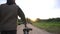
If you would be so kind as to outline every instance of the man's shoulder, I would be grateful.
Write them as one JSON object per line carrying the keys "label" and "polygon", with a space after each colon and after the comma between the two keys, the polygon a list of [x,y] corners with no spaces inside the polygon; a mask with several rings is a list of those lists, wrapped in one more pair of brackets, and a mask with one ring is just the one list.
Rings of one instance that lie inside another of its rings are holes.
{"label": "man's shoulder", "polygon": [[19,8],[19,7],[16,3],[15,5]]}
{"label": "man's shoulder", "polygon": [[0,6],[3,6],[7,4],[5,4],[1,4]]}
{"label": "man's shoulder", "polygon": [[0,5],[5,5],[6,3],[2,4]]}
{"label": "man's shoulder", "polygon": [[2,5],[3,4],[0,4],[0,9]]}

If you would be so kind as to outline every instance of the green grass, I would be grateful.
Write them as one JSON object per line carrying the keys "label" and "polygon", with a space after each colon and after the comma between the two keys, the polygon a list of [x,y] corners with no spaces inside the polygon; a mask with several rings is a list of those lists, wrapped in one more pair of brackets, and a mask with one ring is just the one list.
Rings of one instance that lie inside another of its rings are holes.
{"label": "green grass", "polygon": [[41,22],[43,23],[39,22],[40,23],[36,22],[38,23],[32,23],[33,25],[41,29],[44,29],[49,32],[53,33],[60,34],[60,23],[51,23],[47,22],[49,23],[45,23]]}

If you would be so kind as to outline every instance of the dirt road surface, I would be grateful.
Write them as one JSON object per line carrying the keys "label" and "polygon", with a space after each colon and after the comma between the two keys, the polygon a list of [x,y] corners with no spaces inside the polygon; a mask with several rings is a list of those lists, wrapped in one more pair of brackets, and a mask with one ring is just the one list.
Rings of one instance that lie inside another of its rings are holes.
{"label": "dirt road surface", "polygon": [[[33,26],[31,24],[27,24],[28,27],[34,29],[28,33],[31,34],[52,34],[46,31]],[[21,26],[20,24],[17,28],[17,34],[23,34],[23,30],[24,26],[23,23]]]}

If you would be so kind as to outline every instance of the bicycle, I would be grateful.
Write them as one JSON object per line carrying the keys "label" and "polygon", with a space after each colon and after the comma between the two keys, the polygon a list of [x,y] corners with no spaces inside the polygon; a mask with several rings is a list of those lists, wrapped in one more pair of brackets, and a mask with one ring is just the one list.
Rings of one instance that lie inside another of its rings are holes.
{"label": "bicycle", "polygon": [[23,30],[24,34],[29,34],[29,31],[32,31],[32,28],[28,28],[27,25],[27,23],[23,24],[25,25],[25,28]]}

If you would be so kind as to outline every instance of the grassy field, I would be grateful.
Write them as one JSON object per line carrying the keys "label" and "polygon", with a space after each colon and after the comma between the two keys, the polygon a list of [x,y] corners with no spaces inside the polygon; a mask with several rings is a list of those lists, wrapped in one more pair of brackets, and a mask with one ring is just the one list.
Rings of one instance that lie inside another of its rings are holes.
{"label": "grassy field", "polygon": [[41,29],[43,29],[49,32],[56,34],[60,34],[60,23],[52,23],[46,22],[48,23],[42,22],[35,22],[37,23],[32,23],[33,25]]}

